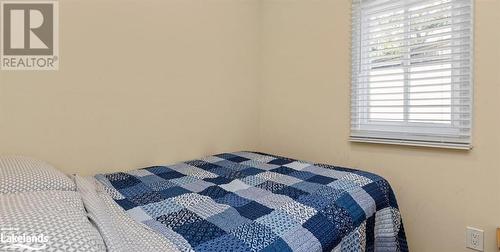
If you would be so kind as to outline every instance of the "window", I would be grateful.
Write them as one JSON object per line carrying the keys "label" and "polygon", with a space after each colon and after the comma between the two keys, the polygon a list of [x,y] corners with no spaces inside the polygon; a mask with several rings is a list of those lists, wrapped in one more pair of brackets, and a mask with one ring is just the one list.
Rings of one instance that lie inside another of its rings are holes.
{"label": "window", "polygon": [[466,149],[471,148],[472,107],[473,37],[473,0],[353,0],[352,53],[351,141],[391,143]]}

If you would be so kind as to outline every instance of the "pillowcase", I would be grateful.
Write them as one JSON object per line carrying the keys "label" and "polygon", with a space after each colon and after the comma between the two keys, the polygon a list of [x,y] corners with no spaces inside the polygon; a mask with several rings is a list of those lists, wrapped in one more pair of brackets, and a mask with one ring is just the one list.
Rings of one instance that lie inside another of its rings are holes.
{"label": "pillowcase", "polygon": [[67,176],[50,165],[42,161],[26,157],[18,156],[0,156],[0,194],[34,191],[59,190],[74,191],[76,190],[74,182]]}
{"label": "pillowcase", "polygon": [[2,241],[0,243],[0,251],[20,250],[25,251],[107,251],[102,238],[97,230],[88,219],[80,196],[78,192],[66,191],[45,191],[41,192],[31,192],[0,195],[0,217]]}

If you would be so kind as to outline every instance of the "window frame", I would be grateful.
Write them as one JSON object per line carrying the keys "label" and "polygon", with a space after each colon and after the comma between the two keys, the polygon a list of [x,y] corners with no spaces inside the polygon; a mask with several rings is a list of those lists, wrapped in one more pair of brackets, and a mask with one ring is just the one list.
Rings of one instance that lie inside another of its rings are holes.
{"label": "window frame", "polygon": [[[355,88],[351,85],[351,111],[350,115],[351,127],[351,134],[349,140],[352,142],[362,142],[407,145],[472,150],[472,135],[474,116],[474,49],[475,31],[474,26],[475,22],[475,0],[470,0],[470,38],[469,45],[471,49],[470,54],[468,74],[470,78],[466,81],[470,84],[470,97],[465,99],[470,99],[470,112],[468,141],[463,143],[454,142],[434,141],[431,136],[433,134],[456,135],[460,135],[460,127],[457,127],[460,123],[459,115],[462,104],[457,102],[457,99],[462,98],[457,92],[454,79],[462,76],[454,76],[453,71],[457,62],[450,62],[450,104],[450,123],[443,124],[426,122],[411,122],[408,104],[411,100],[409,97],[410,93],[408,90],[411,85],[409,80],[411,53],[408,47],[410,23],[409,19],[411,4],[406,4],[401,7],[404,14],[403,26],[404,42],[403,48],[406,52],[402,55],[405,59],[401,61],[403,89],[403,117],[402,121],[394,121],[370,119],[370,81],[370,73],[373,69],[368,56],[370,44],[363,45],[363,42],[369,41],[363,36],[368,36],[362,32],[370,26],[366,16],[360,14],[362,10],[363,0],[359,0],[359,10],[357,22],[359,22],[358,34],[354,34],[354,26],[353,29],[353,43],[355,35],[360,36],[356,39],[359,40],[359,54],[356,59],[353,50],[352,63],[352,67],[359,67],[356,86],[356,93],[357,105],[362,104],[362,106],[358,106],[356,113],[353,113],[353,94]],[[360,131],[367,131],[366,136],[358,136],[363,134],[358,133],[357,136],[353,136],[353,114],[358,116],[357,120],[363,121],[358,123]],[[413,139],[410,137],[405,138],[404,135],[409,133],[415,135],[422,135],[422,139]],[[451,46],[451,54],[457,53],[458,49]],[[369,131],[374,132],[381,129],[379,136],[375,133],[372,137]],[[457,35],[455,32],[450,32],[452,38]],[[457,17],[451,15],[451,22],[453,26],[453,19]],[[428,140],[424,137],[429,132]],[[465,80],[461,80],[457,83],[465,82]],[[363,89],[365,93],[358,93]],[[353,78],[352,82],[354,86],[355,81]],[[358,64],[354,64],[355,59]],[[394,137],[389,136],[392,133]],[[360,88],[360,84],[364,85]]]}

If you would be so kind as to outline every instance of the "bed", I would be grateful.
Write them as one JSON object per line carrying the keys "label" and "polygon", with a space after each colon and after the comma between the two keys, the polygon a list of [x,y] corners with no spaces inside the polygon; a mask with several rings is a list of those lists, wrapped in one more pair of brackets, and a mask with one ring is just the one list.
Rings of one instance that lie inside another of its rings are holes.
{"label": "bed", "polygon": [[153,166],[125,172],[118,172],[85,177],[64,174],[49,164],[36,159],[14,156],[0,156],[0,232],[3,238],[0,242],[0,251],[18,250],[122,252],[193,251],[408,251],[402,220],[394,194],[388,182],[381,177],[368,172],[322,164],[318,164],[256,152],[225,153],[171,165]]}
{"label": "bed", "polygon": [[95,175],[96,179],[119,206],[131,217],[172,242],[174,248],[183,251],[372,251],[407,251],[405,233],[395,197],[388,182],[379,176],[367,172],[321,164],[314,164],[289,158],[253,152],[237,152],[220,154],[167,166],[154,166],[132,171]]}

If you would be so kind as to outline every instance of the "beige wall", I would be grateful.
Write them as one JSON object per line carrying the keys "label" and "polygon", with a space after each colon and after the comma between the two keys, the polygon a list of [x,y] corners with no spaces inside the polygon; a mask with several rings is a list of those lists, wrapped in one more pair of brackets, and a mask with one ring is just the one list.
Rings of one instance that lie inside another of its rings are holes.
{"label": "beige wall", "polygon": [[122,170],[155,163],[178,161],[218,152],[245,149],[256,149],[258,129],[257,83],[258,37],[258,1],[249,0],[65,0],[60,2],[60,70],[56,72],[0,72],[0,154],[23,154],[47,160],[66,172],[90,174],[100,171]]}
{"label": "beige wall", "polygon": [[261,114],[261,150],[309,160],[339,164],[375,172],[387,178],[394,188],[401,207],[411,251],[465,251],[465,226],[471,225],[485,230],[485,251],[495,251],[494,229],[500,225],[500,135],[497,131],[500,127],[500,0],[476,0],[476,72],[474,138],[474,148],[471,152],[368,144],[352,144],[347,141],[349,133],[350,43],[350,0],[268,0],[263,2],[263,58]]}
{"label": "beige wall", "polygon": [[365,144],[350,144],[347,140],[349,131],[350,33],[350,0],[120,0],[65,0],[60,2],[61,16],[61,63],[59,72],[0,72],[0,153],[29,155],[47,160],[67,172],[90,174],[100,171],[124,170],[161,162],[172,162],[224,151],[255,149],[314,161],[333,163],[376,172],[389,180],[395,189],[402,211],[411,250],[416,251],[464,251],[465,225],[486,229],[486,251],[494,251],[494,228],[500,224],[500,135],[495,130],[500,128],[500,36],[498,31],[500,7],[500,0],[476,0],[476,90],[474,148],[471,152]]}

